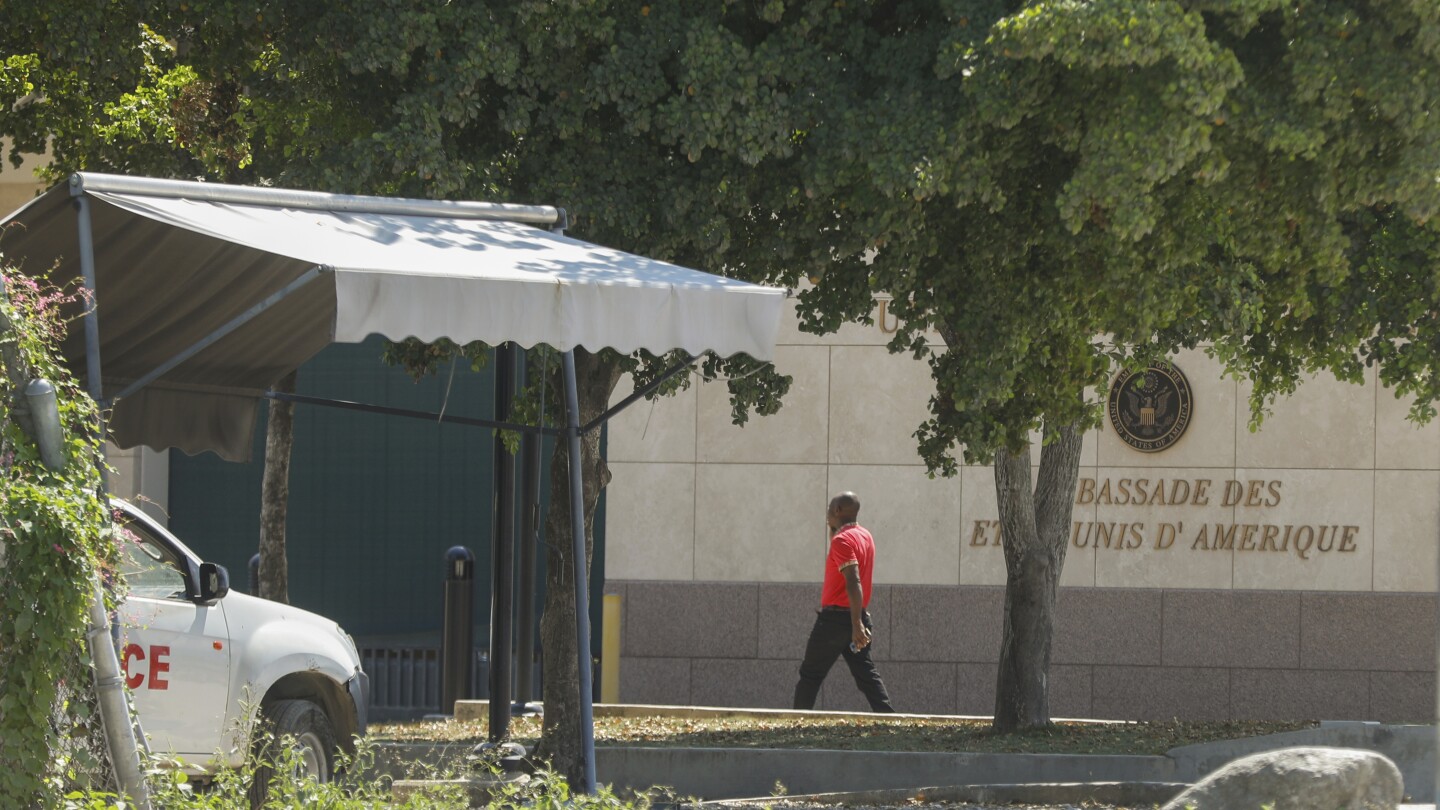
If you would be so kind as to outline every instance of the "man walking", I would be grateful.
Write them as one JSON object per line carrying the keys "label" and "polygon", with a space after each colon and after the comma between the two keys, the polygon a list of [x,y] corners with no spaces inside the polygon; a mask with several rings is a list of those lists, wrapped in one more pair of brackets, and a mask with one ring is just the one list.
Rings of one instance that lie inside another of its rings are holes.
{"label": "man walking", "polygon": [[830,501],[825,515],[831,538],[824,571],[821,605],[809,638],[794,694],[794,709],[812,710],[822,683],[837,657],[843,655],[858,686],[875,712],[894,712],[885,687],[871,657],[872,622],[866,609],[870,598],[875,549],[872,535],[857,523],[860,501],[853,492],[842,492]]}

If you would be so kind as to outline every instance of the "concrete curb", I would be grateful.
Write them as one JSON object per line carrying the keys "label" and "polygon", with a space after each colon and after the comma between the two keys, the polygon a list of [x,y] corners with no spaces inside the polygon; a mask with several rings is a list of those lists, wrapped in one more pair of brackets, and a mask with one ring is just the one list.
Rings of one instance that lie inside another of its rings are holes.
{"label": "concrete curb", "polygon": [[913,790],[920,786],[939,785],[1099,782],[1174,782],[1172,762],[1163,756],[1143,756],[879,752],[838,750],[605,747],[596,750],[598,779],[620,790],[641,791],[659,783],[677,795],[719,799],[772,795],[780,785],[788,795],[887,790]]}
{"label": "concrete curb", "polygon": [[[946,786],[911,789],[799,795],[786,795],[782,799],[792,802],[812,802],[821,804],[899,806],[913,802],[944,803],[983,803],[1076,804],[1094,802],[1125,806],[1160,805],[1172,799],[1189,785],[1182,783],[1138,782],[1102,782],[1098,783],[1038,783]],[[774,802],[777,797],[756,797],[745,799],[729,799],[704,802],[694,807],[729,807]]]}
{"label": "concrete curb", "polygon": [[[1402,772],[1407,796],[1431,797],[1435,790],[1435,727],[1346,721],[1323,723],[1319,728],[1175,748],[1163,756],[871,752],[792,749],[637,747],[597,747],[597,777],[617,790],[643,791],[659,783],[677,795],[719,800],[773,795],[777,782],[793,795],[917,790],[926,785],[956,786],[1102,783],[1139,784],[1193,783],[1227,762],[1252,753],[1306,744],[1374,750],[1392,759]],[[426,763],[443,773],[470,752],[468,744],[382,743],[377,752],[377,770],[398,779],[411,775],[414,763]],[[787,718],[837,714],[825,712],[604,704],[596,707],[596,716],[642,716]],[[485,716],[486,701],[466,701],[456,704],[456,718]]]}
{"label": "concrete curb", "polygon": [[1231,761],[1258,752],[1298,746],[1315,746],[1352,748],[1378,752],[1391,759],[1401,771],[1406,796],[1428,797],[1435,796],[1436,726],[1390,725],[1361,721],[1326,721],[1316,728],[1255,737],[1186,746],[1170,750],[1165,756],[1175,762],[1175,778],[1192,783]]}
{"label": "concrete curb", "polygon": [[[757,749],[606,746],[596,749],[597,779],[619,791],[642,792],[660,784],[678,796],[726,799],[770,795],[779,784],[790,794],[805,794],[889,790],[914,791],[918,786],[1112,782],[1163,783],[1176,781],[1172,761],[1163,756],[1140,756],[883,752],[804,749]],[[397,779],[413,778],[417,769],[441,775],[454,774],[473,746],[468,744],[382,743],[377,745],[375,773]]]}
{"label": "concrete curb", "polygon": [[[810,710],[684,706],[653,704],[608,704],[598,703],[593,705],[593,716],[638,718],[659,716],[682,719],[692,718],[800,719],[820,717],[849,717],[875,719],[873,712],[846,712]],[[488,719],[489,700],[460,700],[455,702],[455,719],[461,721],[480,721]],[[885,715],[886,719],[921,718],[934,719],[938,715],[894,713]],[[989,716],[946,715],[944,719],[990,721]],[[1082,720],[1081,722],[1103,724],[1121,724],[1126,721],[1096,720]],[[1056,722],[1073,722],[1064,718],[1056,718]]]}

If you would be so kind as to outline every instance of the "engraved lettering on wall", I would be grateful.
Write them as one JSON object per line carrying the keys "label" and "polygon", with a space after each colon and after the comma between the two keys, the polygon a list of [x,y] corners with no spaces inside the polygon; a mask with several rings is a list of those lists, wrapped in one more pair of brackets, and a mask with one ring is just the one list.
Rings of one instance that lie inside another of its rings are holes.
{"label": "engraved lettering on wall", "polygon": [[[1185,518],[1196,507],[1217,506],[1267,510],[1279,506],[1286,497],[1283,481],[1270,479],[1218,480],[1203,478],[1167,478],[1124,477],[1097,479],[1080,478],[1074,504],[1079,507],[1095,505],[1165,507],[1161,512],[1174,513],[1174,519],[1153,522],[1073,521],[1070,542],[1073,548],[1125,552],[1166,552],[1178,546],[1201,552],[1236,552],[1242,554],[1285,554],[1306,562],[1323,556],[1351,554],[1358,550],[1360,526],[1328,523],[1216,522]],[[973,520],[968,545],[998,547],[1002,540],[999,520]]]}

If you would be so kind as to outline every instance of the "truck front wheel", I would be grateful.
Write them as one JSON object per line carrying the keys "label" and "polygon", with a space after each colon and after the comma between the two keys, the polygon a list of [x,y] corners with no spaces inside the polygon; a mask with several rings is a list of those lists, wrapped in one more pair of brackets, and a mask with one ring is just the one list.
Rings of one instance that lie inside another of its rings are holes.
{"label": "truck front wheel", "polygon": [[276,775],[275,766],[283,753],[278,741],[288,737],[293,739],[297,757],[294,763],[294,777],[311,777],[318,783],[328,783],[332,779],[337,745],[333,724],[320,706],[307,699],[278,700],[262,709],[266,725],[259,730],[255,748],[257,757],[250,793],[252,807],[262,806],[269,792],[270,784]]}

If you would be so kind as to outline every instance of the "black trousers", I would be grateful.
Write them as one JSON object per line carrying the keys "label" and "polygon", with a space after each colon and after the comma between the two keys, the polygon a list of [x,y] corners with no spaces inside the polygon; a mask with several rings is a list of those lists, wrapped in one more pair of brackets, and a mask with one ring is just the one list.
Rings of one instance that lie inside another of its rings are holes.
{"label": "black trousers", "polygon": [[[871,657],[871,649],[868,645],[857,653],[848,649],[852,639],[850,611],[825,609],[818,614],[807,644],[804,658],[799,669],[799,680],[795,688],[793,705],[795,709],[813,709],[823,681],[837,658],[843,655],[857,685],[867,699],[873,712],[894,712],[888,694]],[[868,611],[862,614],[862,620],[867,629],[873,627]]]}

